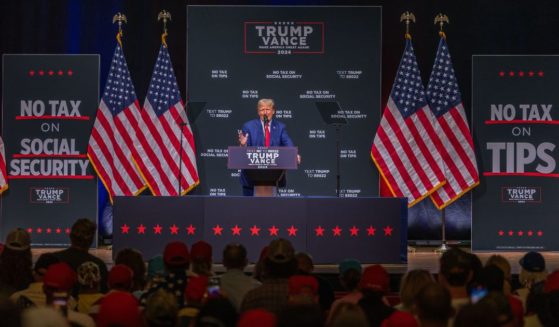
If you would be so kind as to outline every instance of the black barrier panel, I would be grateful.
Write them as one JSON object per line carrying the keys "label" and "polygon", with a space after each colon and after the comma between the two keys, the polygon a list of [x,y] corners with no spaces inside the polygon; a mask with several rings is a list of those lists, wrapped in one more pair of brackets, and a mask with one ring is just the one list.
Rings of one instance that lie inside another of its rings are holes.
{"label": "black barrier panel", "polygon": [[407,207],[402,207],[402,200],[397,198],[385,199],[378,201],[361,201],[361,199],[345,199],[345,201],[332,201],[328,199],[314,199],[308,202],[308,210],[307,250],[313,254],[313,259],[318,262],[336,264],[347,258],[356,257],[362,262],[373,263],[394,263],[407,261],[407,217],[403,216],[407,211]]}
{"label": "black barrier panel", "polygon": [[473,56],[473,106],[474,138],[478,152],[481,183],[473,192],[472,245],[473,250],[502,251],[559,250],[559,240],[556,236],[559,229],[558,214],[559,172],[558,161],[559,125],[558,113],[559,95],[555,88],[559,83],[559,56],[511,56]]}
{"label": "black barrier panel", "polygon": [[115,198],[114,217],[113,256],[122,248],[131,247],[140,250],[147,259],[162,253],[166,243],[173,240],[181,240],[190,245],[202,238],[214,247],[214,262],[221,262],[221,250],[228,243],[239,242],[245,245],[251,262],[256,261],[262,248],[275,238],[284,238],[290,240],[297,251],[305,251],[312,254],[315,262],[319,264],[336,263],[345,258],[352,257],[368,263],[402,263],[407,261],[407,207],[404,199],[384,198],[362,198],[356,199],[334,198],[264,198],[242,197],[208,197],[191,196],[187,197],[119,197]]}
{"label": "black barrier panel", "polygon": [[173,197],[153,197],[115,197],[113,211],[113,258],[122,248],[131,248],[138,249],[147,261],[157,255],[162,255],[165,244],[171,241],[178,240],[191,244],[204,238],[204,210],[205,202],[203,197],[196,197],[181,198]]}
{"label": "black barrier panel", "polygon": [[[297,250],[306,249],[306,224],[307,218],[306,201],[297,201],[297,199],[279,198],[281,199],[269,198],[234,197],[224,198],[206,198],[206,239],[213,245],[218,253],[222,250],[227,243],[238,242],[246,245],[250,261],[254,261],[258,259],[261,249],[273,239],[278,237],[289,239]],[[215,228],[218,225],[224,228],[222,234],[217,235]],[[219,262],[222,258],[214,258]]]}
{"label": "black barrier panel", "polygon": [[188,6],[187,11],[187,91],[189,100],[207,102],[206,109],[193,124],[197,150],[197,161],[201,183],[192,193],[203,195],[240,195],[239,171],[226,169],[228,146],[237,145],[237,131],[246,121],[256,118],[256,107],[258,98],[273,98],[276,103],[276,119],[286,124],[290,136],[302,157],[302,162],[298,170],[287,172],[287,187],[279,190],[280,196],[291,197],[310,195],[334,196],[336,192],[336,156],[335,127],[326,125],[316,107],[315,102],[337,101],[349,123],[341,129],[341,197],[365,197],[378,195],[378,173],[370,158],[370,151],[375,131],[380,119],[381,7],[237,6]]}
{"label": "black barrier panel", "polygon": [[99,55],[3,55],[3,138],[6,145],[7,168],[9,188],[2,196],[2,218],[0,226],[1,240],[12,228],[21,227],[31,232],[32,246],[66,246],[69,242],[68,234],[73,223],[78,218],[87,218],[97,221],[97,179],[86,155],[88,141],[94,121],[99,99]]}

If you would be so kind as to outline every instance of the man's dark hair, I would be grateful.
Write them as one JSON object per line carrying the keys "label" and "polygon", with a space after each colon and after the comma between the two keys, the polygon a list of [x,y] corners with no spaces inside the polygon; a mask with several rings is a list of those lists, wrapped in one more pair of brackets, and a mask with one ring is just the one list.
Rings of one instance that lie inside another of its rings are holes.
{"label": "man's dark hair", "polygon": [[247,263],[247,253],[246,249],[242,244],[236,243],[231,243],[226,246],[223,251],[223,264],[226,268],[231,269],[244,269]]}
{"label": "man's dark hair", "polygon": [[294,258],[286,262],[279,263],[273,261],[268,258],[264,258],[264,262],[265,276],[273,278],[288,278],[291,276],[296,274],[298,265],[297,260]]}
{"label": "man's dark hair", "polygon": [[204,327],[235,327],[238,319],[238,314],[235,308],[231,302],[224,298],[210,298],[201,308],[197,317],[195,326]]}
{"label": "man's dark hair", "polygon": [[358,286],[361,278],[361,273],[355,269],[347,269],[345,272],[340,275],[340,281],[342,285],[346,290],[351,291],[355,290]]}
{"label": "man's dark hair", "polygon": [[447,323],[449,318],[454,313],[451,303],[451,296],[449,291],[443,286],[437,283],[433,282],[424,286],[419,292],[415,300],[415,304],[418,312],[417,313],[421,321],[443,323]]}
{"label": "man's dark hair", "polygon": [[70,234],[70,238],[72,246],[84,249],[89,249],[94,239],[97,226],[95,223],[90,220],[85,218],[81,218],[76,221],[73,225]]}
{"label": "man's dark hair", "polygon": [[462,287],[467,285],[471,270],[470,263],[472,262],[467,253],[457,248],[453,248],[445,252],[444,252],[440,259],[440,272],[444,277],[450,286],[457,287]]}
{"label": "man's dark hair", "polygon": [[380,326],[383,320],[387,319],[395,310],[395,309],[387,305],[386,304],[384,298],[384,292],[377,289],[362,289],[363,297],[359,300],[358,304],[361,308],[365,314],[369,322],[370,326]]}
{"label": "man's dark hair", "polygon": [[488,291],[492,291],[503,292],[504,282],[505,281],[504,272],[500,268],[495,265],[488,265],[482,269],[480,276],[480,281],[481,285],[485,287]]}
{"label": "man's dark hair", "polygon": [[324,326],[324,322],[323,315],[318,305],[289,305],[282,310],[278,316],[278,327],[317,327]]}

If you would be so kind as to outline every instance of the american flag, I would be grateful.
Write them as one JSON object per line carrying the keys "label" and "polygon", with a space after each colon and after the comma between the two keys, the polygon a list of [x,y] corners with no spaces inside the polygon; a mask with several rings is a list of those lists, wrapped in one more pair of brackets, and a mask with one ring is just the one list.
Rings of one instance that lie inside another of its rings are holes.
{"label": "american flag", "polygon": [[8,182],[6,165],[5,148],[4,143],[2,138],[0,136],[0,194],[8,188]]}
{"label": "american flag", "polygon": [[[137,135],[139,142],[137,146],[138,154],[134,159],[141,171],[150,189],[154,195],[183,195],[199,184],[196,161],[194,140],[191,128],[188,121],[184,104],[181,98],[167,47],[162,44],[155,66],[141,116],[140,128],[141,132]],[[180,188],[178,180],[180,174]],[[181,171],[179,175],[179,164]],[[182,151],[180,150],[182,141]]]}
{"label": "american flag", "polygon": [[123,52],[120,44],[117,44],[112,61],[104,92],[97,113],[96,118],[88,146],[88,156],[93,166],[106,188],[111,199],[115,196],[130,195],[136,195],[145,189],[145,184],[132,160],[132,152],[135,151],[136,134],[140,117],[140,107],[137,99]]}
{"label": "american flag", "polygon": [[417,203],[440,187],[445,183],[441,157],[438,151],[436,143],[436,120],[427,104],[425,93],[411,40],[406,38],[405,50],[401,59],[395,81],[374,140],[371,152],[372,158],[380,173],[393,195],[397,197],[407,197],[409,208]]}
{"label": "american flag", "polygon": [[431,110],[437,118],[439,124],[436,133],[440,138],[443,146],[438,149],[444,161],[444,172],[447,183],[430,196],[437,208],[441,209],[447,206],[471,189],[479,184],[479,179],[472,139],[465,115],[465,113],[447,44],[445,38],[441,37],[436,57],[431,74],[427,89],[427,97]]}

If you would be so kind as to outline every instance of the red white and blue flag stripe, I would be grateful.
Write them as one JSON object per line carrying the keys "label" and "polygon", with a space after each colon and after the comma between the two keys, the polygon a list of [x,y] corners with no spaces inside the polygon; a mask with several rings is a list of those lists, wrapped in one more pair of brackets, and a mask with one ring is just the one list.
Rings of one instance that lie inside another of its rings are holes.
{"label": "red white and blue flag stripe", "polygon": [[442,36],[439,44],[437,53],[426,92],[430,107],[438,122],[436,133],[442,144],[439,148],[444,164],[444,172],[447,183],[435,192],[431,194],[431,198],[437,208],[442,209],[450,204],[471,189],[479,184],[479,178],[472,138],[467,122],[460,92],[445,37]]}
{"label": "red white and blue flag stripe", "polygon": [[371,151],[371,156],[381,175],[388,186],[393,196],[407,198],[409,208],[441,187],[445,182],[442,164],[442,159],[437,148],[436,141],[437,122],[427,103],[425,92],[413,47],[410,39],[406,39],[406,45],[390,95],[379,126],[376,133]]}
{"label": "red white and blue flag stripe", "polygon": [[112,61],[104,92],[97,111],[96,118],[88,146],[88,156],[94,168],[107,190],[111,199],[115,196],[127,196],[136,195],[145,189],[145,184],[132,160],[132,154],[135,150],[136,134],[140,117],[140,109],[123,52],[121,45],[117,43]]}
{"label": "red white and blue flag stripe", "polygon": [[138,135],[137,154],[134,159],[142,175],[153,194],[160,196],[184,195],[200,183],[197,170],[194,139],[193,134],[187,118],[184,104],[181,98],[168,50],[165,44],[162,44],[158,55],[141,115],[140,128]]}

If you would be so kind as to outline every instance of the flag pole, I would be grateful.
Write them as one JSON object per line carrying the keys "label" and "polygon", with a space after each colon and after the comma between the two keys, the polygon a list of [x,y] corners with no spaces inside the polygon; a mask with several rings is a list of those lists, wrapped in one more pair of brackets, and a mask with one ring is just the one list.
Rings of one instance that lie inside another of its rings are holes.
{"label": "flag pole", "polygon": [[[183,139],[183,130],[186,123],[179,121],[180,129],[180,139],[179,156],[179,160],[177,182],[177,196],[181,195],[182,166]],[[157,21],[163,21],[163,32],[161,36],[161,41],[163,46],[167,49],[166,37],[168,36],[167,27],[167,22],[171,20],[171,15],[167,10],[163,10],[158,14]]]}
{"label": "flag pole", "polygon": [[[406,29],[404,37],[406,40],[411,40],[411,35],[409,31],[409,27],[410,23],[411,22],[415,23],[416,19],[415,20],[415,15],[411,12],[406,11],[402,14],[400,18],[400,22],[404,22],[406,27]],[[416,248],[409,245],[407,247],[407,252],[411,253],[415,253],[416,252]]]}
{"label": "flag pole", "polygon": [[[434,251],[437,252],[443,253],[450,249],[447,246],[446,232],[446,207],[441,209],[441,246]],[[434,20],[435,25],[439,24],[440,29],[439,30],[439,36],[446,39],[446,36],[443,30],[444,24],[449,24],[449,18],[445,14],[439,13]]]}

